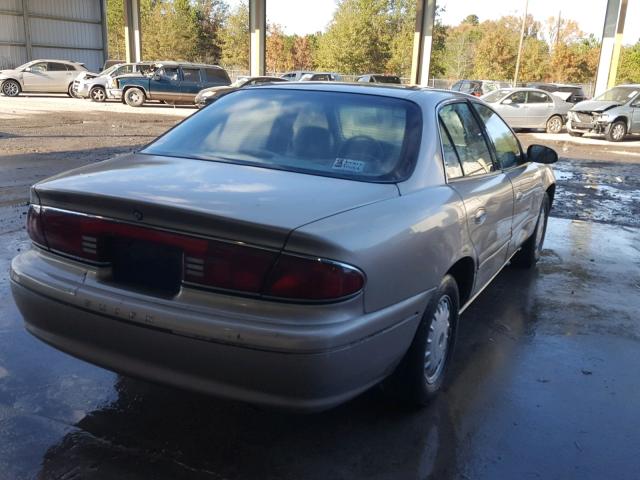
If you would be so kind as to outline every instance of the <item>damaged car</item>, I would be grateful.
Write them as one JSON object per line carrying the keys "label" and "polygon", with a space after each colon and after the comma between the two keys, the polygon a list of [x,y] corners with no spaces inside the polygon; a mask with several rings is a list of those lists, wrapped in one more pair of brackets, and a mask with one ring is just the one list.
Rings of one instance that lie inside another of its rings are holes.
{"label": "damaged car", "polygon": [[567,129],[571,136],[581,136],[586,133],[603,134],[608,141],[617,142],[624,140],[627,135],[640,133],[640,83],[630,85],[621,85],[606,91],[592,100],[584,101],[577,104],[569,111]]}

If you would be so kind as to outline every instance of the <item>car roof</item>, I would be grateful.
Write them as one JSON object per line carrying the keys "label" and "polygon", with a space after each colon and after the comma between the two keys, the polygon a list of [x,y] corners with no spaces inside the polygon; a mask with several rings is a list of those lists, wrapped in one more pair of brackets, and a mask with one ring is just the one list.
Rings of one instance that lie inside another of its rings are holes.
{"label": "car roof", "polygon": [[76,65],[85,65],[81,62],[71,61],[67,60],[53,59],[37,59],[29,62],[28,63],[49,62],[61,63],[65,64]]}
{"label": "car roof", "polygon": [[434,89],[429,87],[368,83],[338,82],[327,82],[312,81],[308,82],[281,82],[274,84],[267,84],[260,87],[260,90],[267,90],[272,89],[277,90],[286,89],[312,91],[321,91],[373,95],[391,97],[403,99],[420,98],[424,103],[435,105],[444,100],[455,98],[466,99],[474,99],[476,98],[463,93],[447,90]]}
{"label": "car roof", "polygon": [[169,61],[157,61],[149,63],[161,66],[177,66],[199,68],[205,68],[224,69],[218,65],[207,64],[193,63],[189,62]]}

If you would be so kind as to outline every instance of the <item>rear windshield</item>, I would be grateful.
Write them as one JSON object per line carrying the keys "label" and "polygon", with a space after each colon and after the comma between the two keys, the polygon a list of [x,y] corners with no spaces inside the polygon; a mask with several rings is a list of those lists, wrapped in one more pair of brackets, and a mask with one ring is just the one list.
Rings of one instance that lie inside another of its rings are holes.
{"label": "rear windshield", "polygon": [[376,82],[383,83],[400,84],[401,82],[399,77],[395,76],[386,76],[376,75],[374,77],[376,81]]}
{"label": "rear windshield", "polygon": [[239,90],[222,98],[185,121],[145,149],[143,153],[228,162],[367,181],[392,182],[407,179],[413,168],[419,146],[422,120],[419,107],[414,103],[396,98],[372,95],[301,90],[270,89]]}

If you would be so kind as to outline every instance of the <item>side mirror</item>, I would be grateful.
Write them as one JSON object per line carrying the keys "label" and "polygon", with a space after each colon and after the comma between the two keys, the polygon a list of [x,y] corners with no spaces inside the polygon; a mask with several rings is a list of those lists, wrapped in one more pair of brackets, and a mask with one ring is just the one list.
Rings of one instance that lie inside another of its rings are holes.
{"label": "side mirror", "polygon": [[25,72],[30,72],[32,71],[31,67],[27,67],[22,71]]}
{"label": "side mirror", "polygon": [[505,105],[509,105],[513,103],[511,99],[507,98],[508,99],[503,100],[501,103]]}
{"label": "side mirror", "polygon": [[529,146],[527,150],[527,157],[529,161],[537,163],[546,164],[552,164],[558,162],[558,156],[554,149],[541,145],[534,145]]}
{"label": "side mirror", "polygon": [[160,81],[162,77],[158,74],[154,74],[152,77],[152,80],[156,81]]}

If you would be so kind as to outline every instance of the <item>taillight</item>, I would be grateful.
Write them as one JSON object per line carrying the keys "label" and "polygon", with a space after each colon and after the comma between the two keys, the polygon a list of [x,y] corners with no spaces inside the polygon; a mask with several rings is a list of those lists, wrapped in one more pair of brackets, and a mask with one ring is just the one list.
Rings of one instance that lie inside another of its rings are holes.
{"label": "taillight", "polygon": [[212,240],[76,213],[56,209],[33,206],[29,211],[28,230],[33,241],[53,251],[81,260],[102,264],[110,264],[114,249],[120,248],[113,240],[129,240],[145,242],[151,245],[172,247],[182,250],[182,280],[189,284],[206,288],[245,293],[273,298],[306,301],[327,301],[341,299],[355,294],[363,288],[365,280],[363,273],[351,266],[328,260],[287,254],[237,243]]}
{"label": "taillight", "polygon": [[27,217],[27,232],[32,241],[37,244],[46,248],[47,244],[44,233],[42,218],[42,208],[38,205],[31,204],[29,207]]}
{"label": "taillight", "polygon": [[320,259],[295,256],[282,253],[270,274],[264,292],[265,296],[293,299],[322,301],[342,298],[353,295],[361,290],[364,285],[364,275],[358,270],[353,267],[339,263]]}

